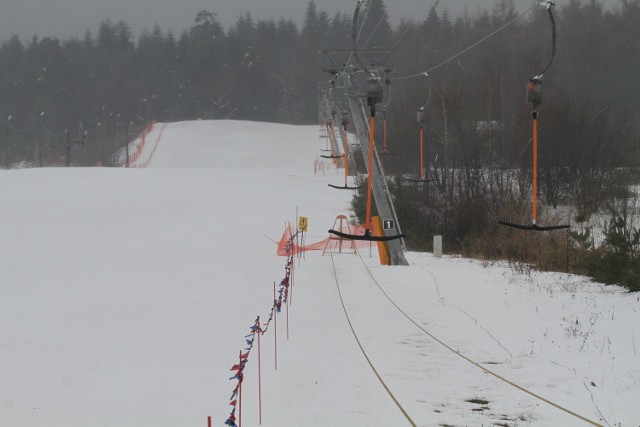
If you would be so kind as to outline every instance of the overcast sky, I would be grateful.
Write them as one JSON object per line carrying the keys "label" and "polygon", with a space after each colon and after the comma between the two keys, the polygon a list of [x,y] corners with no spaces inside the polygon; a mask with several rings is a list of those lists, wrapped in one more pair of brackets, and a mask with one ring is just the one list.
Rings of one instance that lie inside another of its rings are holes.
{"label": "overcast sky", "polygon": [[[35,35],[39,37],[51,36],[63,39],[75,36],[82,37],[88,28],[95,34],[100,22],[108,18],[115,22],[122,20],[129,24],[137,37],[144,28],[151,29],[157,22],[163,30],[171,30],[177,35],[192,25],[197,12],[204,9],[217,13],[219,21],[227,28],[235,23],[239,16],[249,11],[256,20],[282,17],[291,18],[301,25],[308,0],[0,0],[0,39],[5,40],[15,33],[24,41]],[[387,9],[394,27],[402,18],[422,19],[436,0],[386,0]],[[474,14],[480,7],[492,8],[496,0],[441,0],[438,9],[440,13],[445,7],[454,16],[462,12],[466,6],[470,13]],[[357,0],[316,0],[317,9],[327,11],[332,17],[338,10],[352,15]],[[524,10],[533,4],[534,0],[514,0],[519,10]],[[568,0],[557,0],[559,7]]]}

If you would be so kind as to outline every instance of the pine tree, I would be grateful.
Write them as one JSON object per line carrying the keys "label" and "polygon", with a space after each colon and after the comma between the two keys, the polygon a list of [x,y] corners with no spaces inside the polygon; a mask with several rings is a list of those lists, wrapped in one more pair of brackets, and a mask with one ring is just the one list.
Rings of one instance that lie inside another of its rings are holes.
{"label": "pine tree", "polygon": [[370,0],[366,3],[367,8],[361,11],[361,16],[359,20],[360,25],[359,32],[358,41],[360,49],[381,49],[390,48],[393,44],[392,37],[393,33],[391,29],[387,12],[387,8],[384,0]]}

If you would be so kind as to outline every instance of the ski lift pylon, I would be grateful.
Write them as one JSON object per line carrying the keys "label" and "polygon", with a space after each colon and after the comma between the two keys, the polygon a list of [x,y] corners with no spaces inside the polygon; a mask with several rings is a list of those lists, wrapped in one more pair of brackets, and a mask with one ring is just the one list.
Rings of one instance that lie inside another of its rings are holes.
{"label": "ski lift pylon", "polygon": [[343,130],[342,141],[343,139],[343,163],[345,172],[344,177],[344,186],[339,186],[328,184],[328,186],[335,189],[346,190],[357,190],[362,188],[362,186],[348,186],[349,166],[349,158],[348,156],[349,150],[347,137],[348,133],[348,123],[349,123],[347,118],[343,118],[342,122]]}
{"label": "ski lift pylon", "polygon": [[541,73],[531,78],[527,85],[527,101],[531,107],[533,157],[532,166],[532,205],[531,224],[527,225],[517,224],[505,221],[498,221],[499,224],[522,230],[537,231],[550,231],[564,229],[570,229],[570,224],[563,225],[541,226],[537,224],[537,191],[538,185],[537,174],[538,164],[537,160],[538,144],[538,135],[537,122],[538,114],[537,109],[542,100],[542,78],[553,62],[555,57],[556,49],[556,28],[552,10],[554,3],[547,1],[540,4],[547,9],[551,24],[552,34],[552,51],[550,60]]}
{"label": "ski lift pylon", "polygon": [[436,182],[436,179],[429,179],[426,177],[424,159],[424,121],[426,120],[426,116],[425,107],[429,104],[430,100],[430,90],[429,93],[429,98],[425,104],[419,108],[416,115],[419,128],[419,155],[420,161],[419,178],[416,179],[412,178],[407,178],[406,181],[417,183],[425,183]]}

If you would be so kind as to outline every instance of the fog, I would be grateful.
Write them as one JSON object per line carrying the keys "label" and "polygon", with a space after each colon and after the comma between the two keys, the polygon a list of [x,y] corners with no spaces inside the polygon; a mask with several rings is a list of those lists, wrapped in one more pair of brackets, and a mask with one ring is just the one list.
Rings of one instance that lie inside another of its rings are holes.
{"label": "fog", "polygon": [[[4,41],[16,33],[22,40],[27,40],[34,36],[59,38],[82,37],[87,30],[96,32],[101,21],[108,19],[114,22],[125,21],[137,37],[145,28],[151,30],[156,23],[165,31],[170,30],[177,34],[190,27],[197,12],[204,9],[214,12],[225,28],[232,26],[240,16],[248,12],[257,20],[283,17],[292,19],[301,26],[308,3],[304,0],[183,0],[179,2],[172,0],[3,0],[0,17],[0,39]],[[385,0],[392,24],[397,25],[403,18],[423,19],[436,0]],[[497,0],[444,0],[439,2],[438,11],[442,12],[445,8],[452,15],[457,16],[466,10],[473,15],[481,9],[491,9]],[[331,17],[338,11],[351,14],[356,4],[356,0],[315,0],[318,10],[327,11]],[[530,0],[515,0],[516,7],[521,11],[527,8],[534,2]],[[615,0],[604,0],[604,3],[615,4]],[[558,6],[562,6],[566,1],[558,1]]]}

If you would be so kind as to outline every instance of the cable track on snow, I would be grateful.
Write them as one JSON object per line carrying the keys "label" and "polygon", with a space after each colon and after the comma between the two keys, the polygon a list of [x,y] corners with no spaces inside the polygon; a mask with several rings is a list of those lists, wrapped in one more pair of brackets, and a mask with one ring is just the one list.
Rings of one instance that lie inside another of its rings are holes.
{"label": "cable track on snow", "polygon": [[[556,408],[567,414],[583,421],[593,426],[600,427],[604,426],[538,394],[524,387],[489,369],[452,347],[444,341],[436,336],[426,329],[416,321],[392,299],[380,284],[366,264],[359,251],[355,250],[358,256],[369,277],[378,289],[397,311],[411,323],[417,327],[421,332],[446,349],[487,374],[519,390],[540,401]],[[374,366],[361,343],[351,321],[349,314],[347,310],[341,290],[334,259],[333,252],[330,252],[332,261],[333,272],[340,299],[347,321],[359,347],[369,365],[382,385],[395,403],[413,427],[417,425],[413,421],[389,388]]]}
{"label": "cable track on snow", "polygon": [[357,344],[371,369],[387,393],[412,427],[417,427],[417,424],[413,420],[399,401],[395,396],[374,365],[362,344],[360,339],[354,327],[345,304],[338,277],[333,254],[333,251],[330,251],[334,277],[340,300],[347,322]]}

